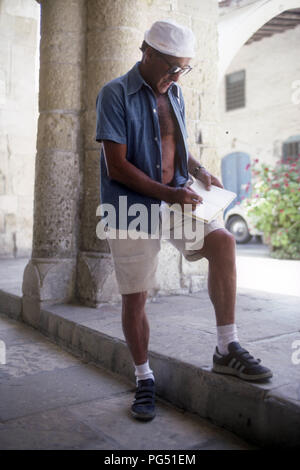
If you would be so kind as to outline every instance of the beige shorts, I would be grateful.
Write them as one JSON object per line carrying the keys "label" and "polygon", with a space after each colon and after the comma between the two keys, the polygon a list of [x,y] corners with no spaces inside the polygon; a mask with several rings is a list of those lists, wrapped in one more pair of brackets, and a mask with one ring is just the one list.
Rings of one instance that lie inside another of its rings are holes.
{"label": "beige shorts", "polygon": [[[197,222],[193,220],[193,224],[191,229],[191,218],[177,217],[172,217],[168,219],[167,230],[165,230],[164,223],[166,219],[165,212],[165,203],[162,203],[159,216],[160,220],[158,237],[154,239],[150,238],[145,239],[141,238],[133,239],[129,237],[122,239],[119,238],[120,231],[115,231],[113,237],[107,232],[107,238],[113,259],[114,263],[116,278],[118,283],[120,294],[128,294],[146,291],[158,288],[156,276],[156,272],[158,264],[158,256],[160,249],[162,239],[166,239],[189,261],[196,261],[204,257],[200,251],[204,243],[204,239],[208,234],[217,229],[224,228],[224,222],[218,219],[214,219],[209,223]],[[191,239],[189,228],[197,234],[195,239]]]}

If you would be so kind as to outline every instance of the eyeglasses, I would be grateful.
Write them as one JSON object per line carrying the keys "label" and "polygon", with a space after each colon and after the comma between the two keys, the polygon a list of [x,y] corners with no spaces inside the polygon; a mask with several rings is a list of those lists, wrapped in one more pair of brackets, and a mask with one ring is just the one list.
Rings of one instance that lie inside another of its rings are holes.
{"label": "eyeglasses", "polygon": [[185,66],[181,68],[181,67],[174,65],[173,65],[159,52],[157,52],[157,55],[168,64],[170,68],[167,72],[170,75],[174,75],[179,73],[182,76],[186,75],[188,73],[192,70],[192,67],[188,65]]}

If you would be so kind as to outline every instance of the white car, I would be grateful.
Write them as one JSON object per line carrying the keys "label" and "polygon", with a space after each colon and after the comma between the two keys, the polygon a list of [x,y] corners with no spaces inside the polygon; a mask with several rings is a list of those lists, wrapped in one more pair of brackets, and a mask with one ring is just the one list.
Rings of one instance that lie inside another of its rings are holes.
{"label": "white car", "polygon": [[244,207],[236,204],[235,206],[228,210],[225,215],[224,220],[225,226],[227,230],[233,234],[237,243],[247,243],[251,240],[252,236],[263,236],[263,233],[255,228],[249,217],[246,215]]}

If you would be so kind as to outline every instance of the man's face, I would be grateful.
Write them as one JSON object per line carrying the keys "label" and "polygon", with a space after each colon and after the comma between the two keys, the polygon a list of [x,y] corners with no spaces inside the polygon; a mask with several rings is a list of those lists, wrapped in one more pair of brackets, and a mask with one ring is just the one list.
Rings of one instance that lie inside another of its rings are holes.
{"label": "man's face", "polygon": [[153,89],[156,93],[162,94],[166,93],[171,84],[179,80],[180,73],[173,74],[167,73],[175,66],[183,68],[189,65],[191,58],[181,58],[163,54],[152,49],[149,55],[149,73],[150,77],[151,85]]}

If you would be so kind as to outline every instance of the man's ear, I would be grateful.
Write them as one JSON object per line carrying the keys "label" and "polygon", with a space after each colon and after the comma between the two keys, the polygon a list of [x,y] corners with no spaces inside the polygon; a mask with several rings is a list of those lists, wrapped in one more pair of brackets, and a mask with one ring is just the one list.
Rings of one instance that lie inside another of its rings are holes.
{"label": "man's ear", "polygon": [[155,52],[152,47],[147,47],[144,54],[145,63],[148,64],[152,59]]}

